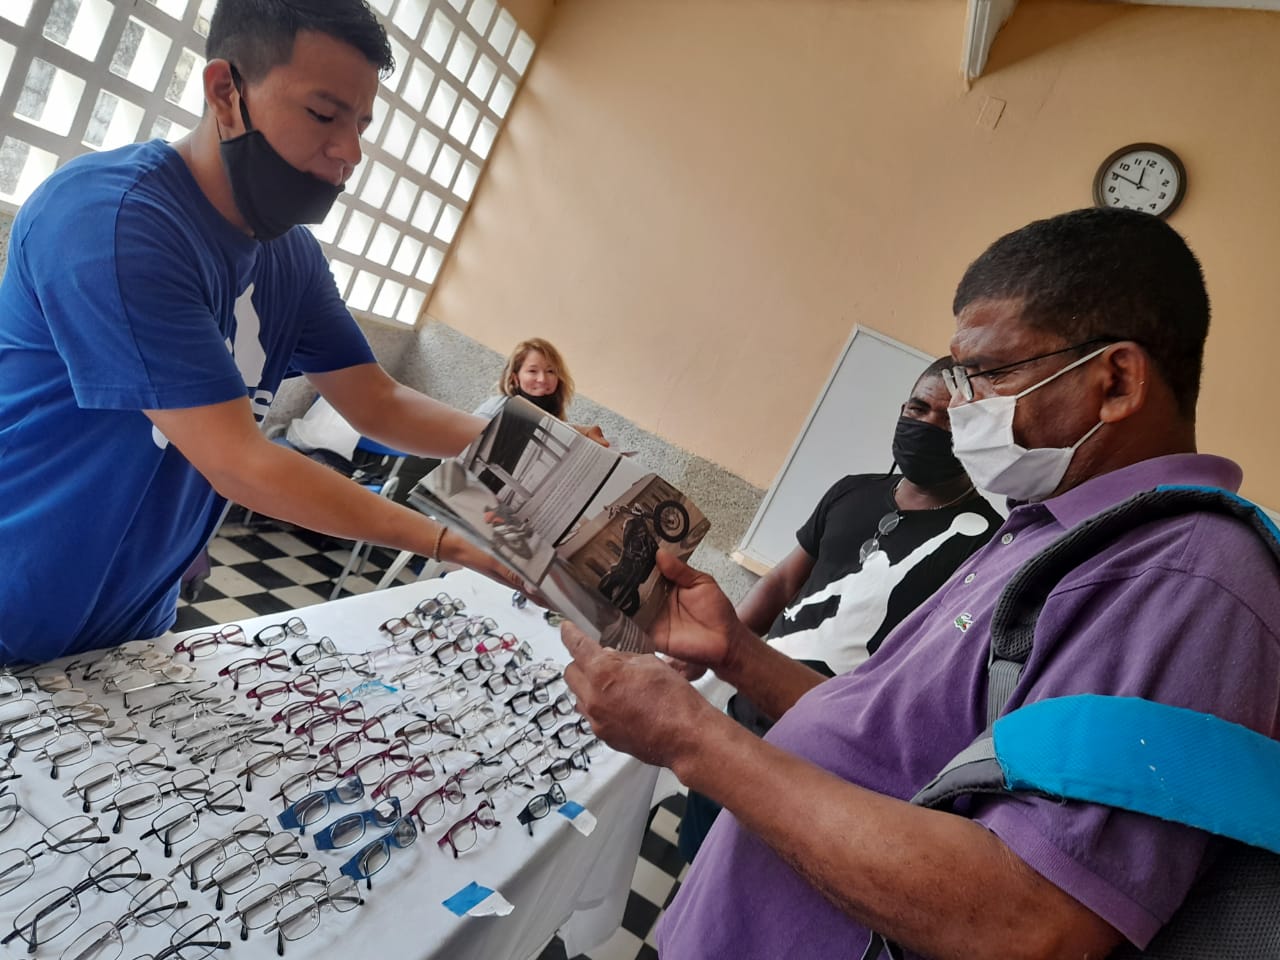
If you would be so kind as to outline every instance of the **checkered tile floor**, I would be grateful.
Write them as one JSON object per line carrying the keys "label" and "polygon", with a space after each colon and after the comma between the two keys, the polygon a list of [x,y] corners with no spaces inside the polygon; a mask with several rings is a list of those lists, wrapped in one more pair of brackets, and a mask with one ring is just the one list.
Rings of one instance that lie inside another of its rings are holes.
{"label": "checkered tile floor", "polygon": [[[180,601],[174,631],[179,631],[287,611],[327,601],[351,551],[350,544],[307,531],[256,518],[249,524],[226,522],[209,547],[211,571],[192,602]],[[568,958],[559,939],[552,941],[536,960],[652,960],[658,956],[652,940],[653,928],[661,912],[674,896],[687,868],[676,850],[677,831],[684,804],[683,795],[668,799],[655,811],[642,845],[621,927],[610,940],[585,955]],[[360,576],[348,575],[342,595],[372,591],[396,553],[375,547]],[[396,582],[410,582],[417,577],[410,564]],[[238,519],[238,511],[233,509],[231,520]]]}

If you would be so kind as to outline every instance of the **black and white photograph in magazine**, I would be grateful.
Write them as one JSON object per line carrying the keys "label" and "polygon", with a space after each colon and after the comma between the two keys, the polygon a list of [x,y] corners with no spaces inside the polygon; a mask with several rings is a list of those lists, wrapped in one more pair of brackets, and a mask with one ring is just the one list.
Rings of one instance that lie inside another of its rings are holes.
{"label": "black and white photograph in magazine", "polygon": [[550,603],[608,645],[631,650],[651,649],[645,632],[666,596],[666,582],[656,569],[657,550],[667,550],[686,560],[709,529],[707,518],[679,490],[638,463],[586,438],[573,428],[518,397],[504,403],[483,433],[456,460],[446,461],[426,477],[410,499],[416,506],[453,526],[515,570]]}

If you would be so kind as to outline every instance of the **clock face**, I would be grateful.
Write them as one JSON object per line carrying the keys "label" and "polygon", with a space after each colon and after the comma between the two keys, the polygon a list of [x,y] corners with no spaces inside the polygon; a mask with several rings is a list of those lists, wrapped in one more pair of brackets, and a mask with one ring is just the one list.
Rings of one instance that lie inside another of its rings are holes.
{"label": "clock face", "polygon": [[1099,168],[1094,181],[1094,199],[1097,206],[1118,207],[1145,212],[1165,218],[1181,203],[1186,187],[1185,169],[1176,155],[1169,149],[1155,144],[1139,143],[1122,148],[1107,158]]}

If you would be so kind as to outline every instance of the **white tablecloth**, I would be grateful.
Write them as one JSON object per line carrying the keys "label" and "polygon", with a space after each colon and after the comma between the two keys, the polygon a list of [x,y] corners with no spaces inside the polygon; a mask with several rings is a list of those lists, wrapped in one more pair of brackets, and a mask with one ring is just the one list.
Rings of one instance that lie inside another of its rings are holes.
{"label": "white tablecloth", "polygon": [[[496,804],[501,829],[481,832],[476,847],[456,860],[435,843],[445,829],[479,802],[471,791],[461,807],[450,807],[442,822],[423,831],[414,847],[392,850],[390,862],[375,878],[362,906],[344,915],[322,908],[319,930],[285,947],[290,958],[349,956],[446,957],[455,960],[526,960],[559,930],[571,956],[607,940],[621,921],[658,771],[607,749],[602,758],[562,783],[568,798],[585,806],[599,822],[591,836],[582,836],[567,819],[554,813],[534,823],[533,837],[515,818],[527,798],[500,791]],[[331,635],[340,650],[354,652],[385,645],[377,625],[441,591],[466,600],[468,613],[485,614],[532,645],[538,656],[567,659],[556,632],[532,603],[520,611],[511,606],[511,591],[465,570],[445,577],[296,610],[309,626],[310,639]],[[41,856],[29,884],[0,898],[0,935],[9,931],[19,910],[50,889],[84,879],[89,861],[120,845],[137,849],[142,866],[158,877],[168,873],[183,850],[205,836],[224,836],[241,816],[261,812],[275,830],[282,802],[268,799],[285,776],[306,766],[288,763],[280,773],[245,794],[246,813],[219,817],[202,814],[198,834],[177,844],[174,858],[166,860],[155,838],[140,839],[151,818],[128,822],[112,840],[79,853]],[[23,777],[10,783],[24,810],[0,838],[0,851],[35,843],[46,826],[81,812],[79,797],[61,797],[76,773],[101,760],[121,760],[127,749],[99,746],[86,764],[64,768],[58,780],[49,779],[48,768],[21,754],[13,761]],[[240,894],[232,894],[221,913],[214,912],[214,892],[194,892],[180,875],[174,888],[191,903],[168,927],[124,929],[124,958],[157,952],[168,944],[173,926],[206,911],[225,919]],[[40,957],[57,956],[94,921],[119,918],[127,909],[130,894],[90,891],[80,896],[84,914],[74,928],[39,949]],[[515,908],[505,917],[457,917],[441,903],[472,881],[500,892]],[[223,935],[233,946],[214,955],[232,960],[265,960],[276,955],[276,937],[257,931],[241,942],[237,925],[223,922]],[[316,851],[310,835],[341,813],[369,808],[368,796],[362,802],[338,809],[301,839],[310,859],[325,864],[331,880],[360,844],[337,851]],[[213,677],[219,668],[250,653],[242,648],[220,648],[215,655],[195,662],[202,676]],[[101,684],[76,682],[116,714],[118,694],[101,694]],[[248,635],[289,617],[287,612],[241,622]],[[266,865],[260,881],[285,881],[295,865]],[[173,755],[174,742],[164,733],[155,736]],[[16,939],[6,949],[20,956],[26,944]],[[215,782],[235,775],[230,766],[210,778]],[[104,813],[100,825],[109,833],[114,817]],[[383,833],[370,827],[361,844]],[[540,791],[548,789],[551,781],[539,777]],[[370,710],[380,703],[365,699]]]}

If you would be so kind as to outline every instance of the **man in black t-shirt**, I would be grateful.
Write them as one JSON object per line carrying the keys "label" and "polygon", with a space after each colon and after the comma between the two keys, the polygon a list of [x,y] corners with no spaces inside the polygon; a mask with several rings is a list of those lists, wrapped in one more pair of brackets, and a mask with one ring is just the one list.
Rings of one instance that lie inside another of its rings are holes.
{"label": "man in black t-shirt", "polygon": [[[828,675],[849,672],[873,654],[885,636],[904,618],[938,589],[971,554],[987,542],[1003,520],[976,489],[950,449],[949,395],[940,372],[954,361],[944,356],[923,372],[902,409],[893,441],[893,460],[902,473],[846,476],[832,485],[797,534],[798,546],[754,586],[736,609],[743,623],[785,653]],[[719,808],[701,795],[690,792],[679,836],[681,853],[691,862]],[[745,726],[762,736],[776,719],[763,715],[745,698],[737,694],[729,700],[728,712]],[[682,671],[693,680],[695,672],[686,667]]]}

